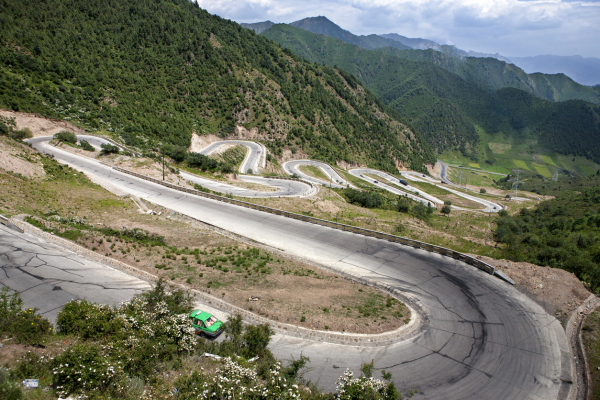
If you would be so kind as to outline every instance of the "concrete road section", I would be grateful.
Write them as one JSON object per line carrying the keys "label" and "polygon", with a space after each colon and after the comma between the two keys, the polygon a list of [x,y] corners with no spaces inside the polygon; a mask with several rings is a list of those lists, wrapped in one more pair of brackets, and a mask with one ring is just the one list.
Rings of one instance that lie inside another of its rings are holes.
{"label": "concrete road section", "polygon": [[209,155],[216,151],[223,146],[228,145],[240,145],[247,148],[247,154],[239,169],[239,173],[246,173],[259,174],[259,168],[265,168],[266,164],[266,148],[259,143],[249,141],[237,140],[227,140],[213,143],[201,150],[199,154]]}
{"label": "concrete road section", "polygon": [[[370,169],[355,169],[347,171],[351,174],[372,184],[382,188],[392,193],[408,197],[414,200],[422,203],[426,205],[430,204],[433,208],[438,204],[443,204],[443,201],[420,190],[409,185],[403,185],[399,180],[399,179],[391,175],[381,171]],[[403,190],[381,182],[366,175],[367,174],[376,175],[403,188]]]}
{"label": "concrete road section", "polygon": [[55,322],[57,314],[63,305],[73,299],[84,299],[105,304],[115,304],[131,299],[134,295],[150,288],[148,283],[90,259],[81,256],[30,234],[16,232],[0,224],[0,285],[20,293],[26,308],[38,307],[41,314]]}
{"label": "concrete road section", "polygon": [[263,177],[239,175],[238,178],[246,182],[262,185],[277,189],[274,191],[261,191],[248,189],[204,178],[184,171],[179,171],[182,178],[200,185],[211,190],[235,196],[253,198],[288,197],[300,197],[307,196],[313,193],[313,188],[308,184],[303,182],[283,179],[275,179]]}
{"label": "concrete road section", "polygon": [[[417,173],[408,171],[402,171],[401,175],[407,179],[413,181],[430,183],[442,189],[461,197],[480,204],[484,206],[483,212],[497,212],[503,209],[503,206],[497,203],[475,196],[467,194],[451,188],[448,186],[454,186],[455,188],[459,188],[459,186],[454,184],[447,179],[446,175],[447,173],[445,164],[440,162],[442,169],[440,176],[445,185],[435,183],[435,180]],[[464,210],[466,208],[459,208]]]}
{"label": "concrete road section", "polygon": [[[287,174],[292,175],[296,174],[302,179],[316,184],[336,188],[347,188],[348,186],[353,187],[353,186],[338,174],[332,167],[325,163],[311,160],[295,160],[284,163],[282,167]],[[301,171],[299,167],[304,165],[318,167],[329,179],[329,182],[306,174]]]}
{"label": "concrete road section", "polygon": [[456,260],[406,246],[257,211],[187,194],[118,172],[91,160],[36,142],[35,147],[54,154],[57,159],[139,197],[282,250],[327,267],[378,281],[400,290],[423,310],[426,323],[421,333],[407,340],[383,347],[358,347],[317,342],[281,335],[276,336],[271,348],[277,356],[286,359],[302,355],[310,357],[312,370],[305,376],[317,383],[322,389],[333,390],[338,378],[347,367],[359,374],[360,364],[374,360],[376,371],[383,369],[392,373],[398,386],[419,389],[419,394],[414,398],[433,399],[550,399],[562,398],[570,388],[570,350],[561,324],[540,306],[510,285],[491,275]]}

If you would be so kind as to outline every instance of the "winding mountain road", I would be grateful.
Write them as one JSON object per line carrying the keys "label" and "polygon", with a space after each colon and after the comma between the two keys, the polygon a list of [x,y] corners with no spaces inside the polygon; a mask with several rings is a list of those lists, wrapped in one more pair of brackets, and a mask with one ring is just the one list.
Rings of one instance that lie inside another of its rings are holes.
{"label": "winding mountain road", "polygon": [[228,140],[224,141],[220,141],[212,143],[200,151],[200,154],[208,156],[224,146],[239,145],[246,147],[247,151],[245,158],[239,168],[239,173],[244,173],[259,174],[259,168],[265,168],[266,164],[266,148],[261,144],[256,142],[239,140]]}
{"label": "winding mountain road", "polygon": [[[283,164],[284,171],[290,175],[298,175],[302,179],[316,184],[336,188],[341,188],[354,187],[335,171],[332,167],[325,163],[319,161],[309,160],[292,160],[294,161],[289,161]],[[300,170],[300,166],[311,166],[319,168],[329,179],[329,182],[312,176],[305,173]]]}
{"label": "winding mountain road", "polygon": [[119,172],[96,161],[57,149],[44,142],[36,142],[34,147],[54,155],[56,159],[84,172],[95,179],[152,202],[227,230],[341,272],[351,273],[401,290],[421,311],[425,322],[421,331],[411,337],[386,346],[363,347],[314,341],[277,334],[270,346],[276,356],[286,359],[303,355],[309,357],[312,370],[305,376],[324,390],[334,390],[336,381],[347,367],[359,374],[360,364],[374,360],[376,372],[382,369],[392,373],[399,387],[419,389],[415,399],[550,399],[565,398],[571,388],[570,352],[564,331],[558,320],[544,311],[542,307],[511,286],[493,276],[457,260],[398,244],[287,218],[184,193]]}

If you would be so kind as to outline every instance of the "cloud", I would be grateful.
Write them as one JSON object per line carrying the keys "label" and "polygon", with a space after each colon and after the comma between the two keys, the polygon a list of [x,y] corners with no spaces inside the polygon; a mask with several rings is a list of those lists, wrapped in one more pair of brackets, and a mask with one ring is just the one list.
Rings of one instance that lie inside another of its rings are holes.
{"label": "cloud", "polygon": [[600,57],[600,8],[600,0],[414,0],[307,0],[303,1],[283,0],[199,0],[199,5],[210,12],[238,22],[258,22],[268,20],[280,23],[288,23],[307,17],[323,15],[342,27],[356,34],[378,34],[395,32],[405,36],[435,39],[454,43],[462,49],[516,56],[544,54],[573,55],[575,51],[586,57]]}

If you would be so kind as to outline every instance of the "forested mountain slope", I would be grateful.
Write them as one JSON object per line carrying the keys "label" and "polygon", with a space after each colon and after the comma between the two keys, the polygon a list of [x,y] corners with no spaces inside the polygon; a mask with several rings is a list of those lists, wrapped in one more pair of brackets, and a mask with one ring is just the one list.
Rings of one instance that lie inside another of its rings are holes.
{"label": "forested mountain slope", "polygon": [[91,131],[105,130],[122,137],[129,145],[154,149],[161,141],[187,147],[192,132],[232,135],[237,126],[259,129],[257,135],[275,154],[294,147],[314,157],[333,162],[340,160],[365,163],[390,171],[398,164],[423,169],[423,162],[434,162],[433,153],[408,126],[386,112],[387,108],[352,77],[335,69],[306,62],[267,39],[230,21],[211,15],[188,0],[113,0],[105,2],[90,0],[69,0],[23,1],[0,0],[0,107],[39,113],[46,116],[66,119]]}
{"label": "forested mountain slope", "polygon": [[437,57],[439,63],[409,60],[390,54],[398,52],[394,49],[366,50],[360,47],[347,44],[332,37],[316,34],[281,24],[267,30],[262,34],[308,60],[341,67],[358,77],[362,83],[376,94],[380,99],[406,118],[421,132],[432,147],[439,152],[449,149],[459,149],[465,154],[485,160],[486,154],[473,154],[473,149],[479,138],[475,125],[481,126],[490,134],[500,133],[517,137],[534,134],[541,144],[559,153],[581,155],[600,162],[600,106],[578,100],[562,102],[551,102],[536,97],[524,91],[512,88],[496,90],[494,85],[482,85],[451,71],[460,60],[450,58],[430,50],[425,52]]}

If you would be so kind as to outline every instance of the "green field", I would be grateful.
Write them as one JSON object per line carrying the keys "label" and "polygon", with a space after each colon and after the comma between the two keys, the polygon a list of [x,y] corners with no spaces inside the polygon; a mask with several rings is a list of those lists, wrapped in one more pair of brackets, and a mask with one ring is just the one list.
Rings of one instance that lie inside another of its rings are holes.
{"label": "green field", "polygon": [[529,170],[526,163],[522,160],[512,159],[514,160],[512,160],[514,164],[517,168],[522,169]]}
{"label": "green field", "polygon": [[[476,159],[466,157],[458,151],[446,151],[438,155],[438,158],[447,164],[473,168],[480,168],[484,171],[496,172],[506,174],[514,174],[517,169],[521,170],[524,174],[532,177],[538,174],[540,178],[550,179],[556,171],[559,175],[568,176],[574,174],[582,177],[586,177],[595,174],[600,165],[593,162],[583,157],[563,155],[552,152],[540,145],[534,135],[527,135],[517,138],[502,134],[489,135],[482,127],[476,127],[479,137]],[[473,184],[487,186],[485,180],[475,183],[474,179]],[[492,175],[488,178],[496,180],[500,177]]]}
{"label": "green field", "polygon": [[542,161],[546,164],[557,167],[556,163],[554,161],[551,156],[545,155],[541,155]]}
{"label": "green field", "polygon": [[545,165],[535,164],[537,163],[532,163],[532,165],[539,174],[546,178],[550,178],[552,175],[552,174]]}

